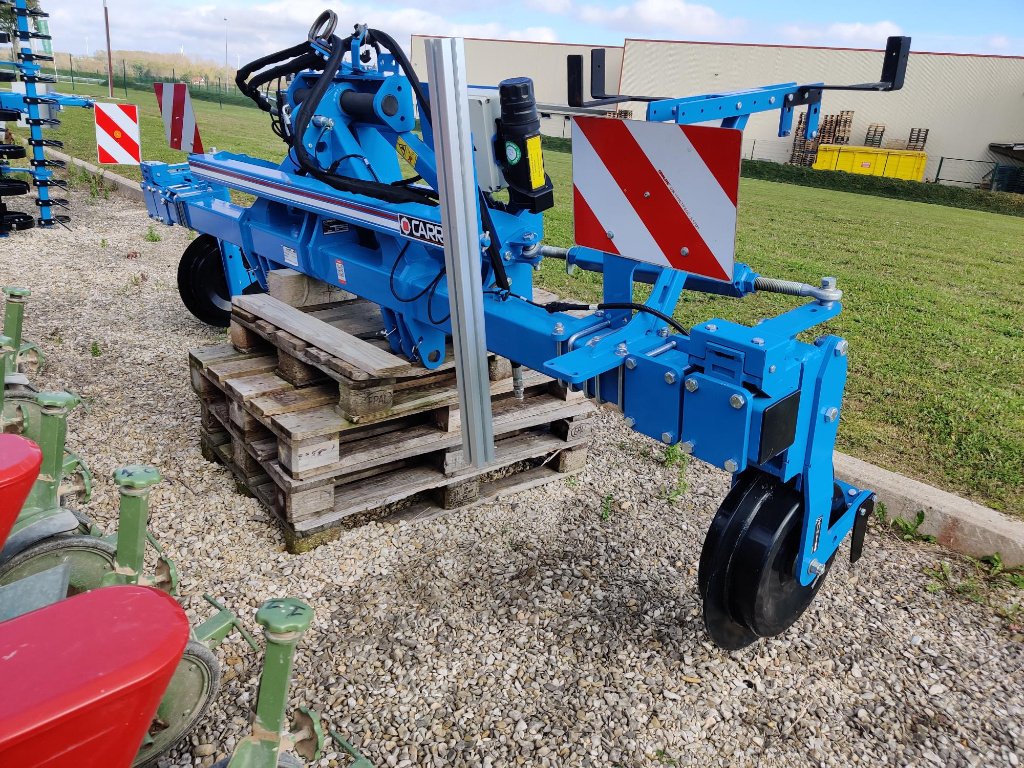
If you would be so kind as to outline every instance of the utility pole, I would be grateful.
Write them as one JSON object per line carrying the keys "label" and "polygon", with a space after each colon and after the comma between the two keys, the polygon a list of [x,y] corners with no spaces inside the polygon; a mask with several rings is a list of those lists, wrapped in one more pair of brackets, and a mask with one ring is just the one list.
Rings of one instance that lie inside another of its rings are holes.
{"label": "utility pole", "polygon": [[114,87],[111,44],[110,39],[110,35],[109,14],[106,0],[103,1],[107,54],[108,88],[108,97],[113,99],[113,91]]}

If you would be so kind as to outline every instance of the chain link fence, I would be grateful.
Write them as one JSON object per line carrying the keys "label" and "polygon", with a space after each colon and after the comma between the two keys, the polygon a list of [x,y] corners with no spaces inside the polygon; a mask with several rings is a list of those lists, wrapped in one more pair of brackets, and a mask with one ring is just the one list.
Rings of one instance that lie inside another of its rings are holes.
{"label": "chain link fence", "polygon": [[[178,82],[187,83],[193,99],[255,108],[254,103],[240,92],[234,82],[234,71],[203,64],[187,64],[179,68],[175,66],[163,67],[147,62],[115,57],[113,61],[113,88],[115,95],[130,100],[132,91],[144,91],[152,94],[154,82]],[[82,91],[94,94],[96,86],[106,90],[109,82],[105,57],[76,57],[69,54],[56,54],[52,65],[59,84],[58,90],[71,93]]]}

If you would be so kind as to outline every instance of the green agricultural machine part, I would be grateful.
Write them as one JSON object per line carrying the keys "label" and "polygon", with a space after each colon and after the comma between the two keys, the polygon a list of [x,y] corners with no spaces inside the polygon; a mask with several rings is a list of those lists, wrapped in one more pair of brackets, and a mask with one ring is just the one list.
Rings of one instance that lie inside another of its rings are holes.
{"label": "green agricultural machine part", "polygon": [[[120,505],[117,531],[105,537],[90,523],[91,531],[56,534],[36,543],[0,565],[0,587],[62,567],[68,571],[68,595],[119,584],[151,586],[172,594],[176,592],[178,578],[174,563],[166,557],[147,527],[151,491],[162,479],[160,473],[151,466],[136,465],[119,468],[112,476],[120,491]],[[257,650],[256,642],[230,611],[209,596],[204,596],[217,610],[216,614],[195,628],[133,764],[134,768],[152,768],[200,722],[216,695],[219,686],[220,668],[213,650],[233,629],[238,629],[250,646]],[[51,500],[55,494],[53,481],[44,479],[44,473],[58,469],[56,464],[47,465],[46,449],[41,477]],[[147,543],[155,549],[158,559],[154,573],[147,573],[145,566]]]}
{"label": "green agricultural machine part", "polygon": [[[38,444],[44,455],[40,473],[6,542],[0,552],[0,584],[10,582],[6,577],[14,560],[39,547],[54,546],[48,543],[56,537],[84,535],[99,532],[87,516],[66,507],[65,502],[73,495],[87,502],[91,496],[92,474],[80,458],[66,450],[67,416],[80,403],[77,396],[62,392],[34,392],[23,390],[12,396],[5,390],[0,390],[0,426],[4,431],[18,433]],[[5,362],[10,359],[13,345],[9,337],[0,337],[0,351],[4,352]],[[80,543],[88,550],[103,550],[103,557],[110,558],[109,547],[89,541]],[[93,582],[90,576],[76,573],[72,577],[73,584],[79,583],[79,574],[86,584]]]}
{"label": "green agricultural machine part", "polygon": [[[319,716],[316,712],[303,707],[298,710],[293,719],[294,731],[283,733],[295,648],[315,617],[313,611],[306,603],[294,598],[267,600],[256,613],[256,621],[264,627],[266,646],[264,665],[261,675],[252,732],[239,743],[232,756],[215,764],[213,768],[299,768],[303,763],[285,750],[290,748],[307,760],[316,761],[320,759],[324,738]],[[373,768],[371,763],[332,729],[332,736],[341,748],[353,758],[352,768]]]}
{"label": "green agricultural machine part", "polygon": [[4,373],[20,373],[30,374],[40,369],[46,363],[41,349],[34,343],[24,341],[22,335],[25,305],[32,293],[29,289],[11,286],[3,287],[4,301],[4,314],[3,335],[13,339],[17,354],[8,369],[6,360]]}

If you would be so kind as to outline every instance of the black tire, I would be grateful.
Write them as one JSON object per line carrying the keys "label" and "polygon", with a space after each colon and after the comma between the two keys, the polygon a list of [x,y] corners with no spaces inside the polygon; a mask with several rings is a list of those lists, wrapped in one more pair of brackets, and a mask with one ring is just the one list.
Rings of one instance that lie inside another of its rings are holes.
{"label": "black tire", "polygon": [[219,689],[220,669],[216,656],[200,641],[190,640],[160,704],[149,731],[152,741],[141,748],[132,764],[133,768],[152,768],[181,742],[203,719]]}
{"label": "black tire", "polygon": [[94,536],[72,534],[55,536],[38,542],[11,558],[0,567],[0,586],[4,585],[57,566],[64,562],[71,564],[68,592],[68,597],[99,587],[103,576],[115,569],[116,546]]}
{"label": "black tire", "polygon": [[177,277],[179,293],[187,309],[200,321],[216,327],[227,327],[230,321],[231,305],[231,295],[228,289],[219,242],[214,236],[204,234],[197,237],[185,250],[179,263]]}
{"label": "black tire", "polygon": [[[27,182],[18,179],[14,179],[7,177],[0,177],[0,197],[16,196],[28,194],[30,187]],[[0,152],[0,158],[4,154]]]}
{"label": "black tire", "polygon": [[698,588],[702,598],[705,625],[711,638],[718,646],[728,650],[738,650],[761,638],[775,636],[785,631],[807,610],[824,582],[835,555],[827,563],[823,572],[808,586],[801,585],[795,573],[796,558],[799,549],[804,510],[802,494],[792,486],[757,470],[748,470],[739,477],[714,518],[705,539],[698,569]]}

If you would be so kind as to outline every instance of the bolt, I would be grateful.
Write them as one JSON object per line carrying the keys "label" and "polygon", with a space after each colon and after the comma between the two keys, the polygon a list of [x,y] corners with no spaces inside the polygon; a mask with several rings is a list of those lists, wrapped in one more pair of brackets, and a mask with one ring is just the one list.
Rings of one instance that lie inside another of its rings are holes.
{"label": "bolt", "polygon": [[819,133],[817,130],[812,132],[811,137],[813,139],[817,139],[819,135]]}
{"label": "bolt", "polygon": [[663,432],[661,436],[662,443],[671,444],[673,441],[673,433],[669,432]]}
{"label": "bolt", "polygon": [[729,459],[724,462],[724,469],[731,473],[735,473],[738,469],[738,465],[736,461],[732,459]]}
{"label": "bolt", "polygon": [[635,358],[630,357],[625,360],[625,366],[628,370],[632,370],[636,368],[637,362]]}
{"label": "bolt", "polygon": [[715,332],[719,329],[718,328],[716,324],[707,324],[706,326],[705,324],[705,329],[710,332]]}
{"label": "bolt", "polygon": [[645,191],[643,194],[643,196],[645,199],[650,198],[651,195],[649,191]]}
{"label": "bolt", "polygon": [[838,418],[839,412],[838,408],[834,407],[830,407],[825,411],[824,416],[826,422],[830,423],[834,422]]}
{"label": "bolt", "polygon": [[611,230],[606,230],[606,235],[608,239],[613,239],[614,237],[614,232]]}
{"label": "bolt", "polygon": [[682,247],[680,251],[680,255],[684,257],[688,257],[689,251],[688,247]]}
{"label": "bolt", "polygon": [[835,356],[840,357],[846,356],[848,349],[848,342],[844,339],[838,342],[835,347],[834,352]]}
{"label": "bolt", "polygon": [[786,101],[792,102],[794,99],[794,94],[791,93],[786,95]]}
{"label": "bolt", "polygon": [[820,284],[822,289],[833,290],[836,288],[837,282],[837,277],[823,277]]}
{"label": "bolt", "polygon": [[768,372],[771,374],[775,373],[777,370],[777,366],[773,364],[773,365],[769,366]]}
{"label": "bolt", "polygon": [[657,331],[657,335],[662,338],[668,337],[669,333],[669,327],[666,325],[661,328]]}
{"label": "bolt", "polygon": [[693,453],[695,446],[694,441],[686,441],[682,443],[681,442],[680,447],[683,452],[684,453],[689,455]]}
{"label": "bolt", "polygon": [[773,105],[776,101],[776,97],[773,96],[769,98],[769,104]]}
{"label": "bolt", "polygon": [[754,345],[761,346],[765,345],[765,341],[763,338],[759,337],[755,337],[751,340]]}
{"label": "bolt", "polygon": [[615,349],[615,354],[618,356],[624,356],[628,354],[628,348],[625,342],[620,342]]}
{"label": "bolt", "polygon": [[556,335],[556,336],[564,334],[565,330],[563,323],[557,322],[554,326],[552,331],[552,335]]}
{"label": "bolt", "polygon": [[699,385],[698,381],[694,378],[691,377],[686,379],[684,384],[687,391],[692,393],[698,390]]}
{"label": "bolt", "polygon": [[736,109],[738,110],[742,108],[742,101],[738,101],[736,104]]}
{"label": "bolt", "polygon": [[741,409],[746,403],[745,397],[737,393],[730,396],[730,405],[735,409]]}
{"label": "bolt", "polygon": [[823,574],[826,570],[826,566],[820,562],[816,560],[812,560],[808,567],[808,572],[815,576],[819,576]]}
{"label": "bolt", "polygon": [[624,420],[625,425],[629,428],[633,428],[635,425],[635,419],[631,417],[626,417]]}
{"label": "bolt", "polygon": [[676,374],[672,371],[667,371],[664,375],[664,379],[665,383],[670,385],[675,383],[677,379]]}
{"label": "bolt", "polygon": [[851,488],[848,490],[848,494],[851,498],[852,497],[856,496],[858,492],[856,488]]}
{"label": "bolt", "polygon": [[502,257],[505,262],[511,262],[512,258],[512,253],[507,250],[503,252]]}
{"label": "bolt", "polygon": [[532,241],[536,238],[536,234],[532,232],[526,232],[522,238],[526,241]]}

